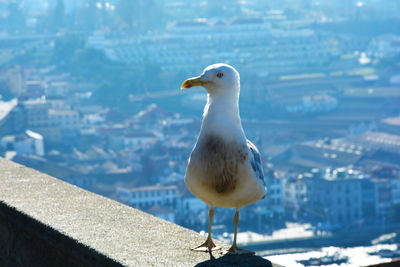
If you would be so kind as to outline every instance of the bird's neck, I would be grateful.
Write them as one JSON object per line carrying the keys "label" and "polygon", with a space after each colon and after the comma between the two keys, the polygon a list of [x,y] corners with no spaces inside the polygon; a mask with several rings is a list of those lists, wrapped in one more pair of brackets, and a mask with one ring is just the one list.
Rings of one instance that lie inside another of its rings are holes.
{"label": "bird's neck", "polygon": [[231,116],[231,117],[240,119],[239,112],[239,100],[238,96],[234,95],[214,95],[208,94],[207,103],[205,107],[203,117],[209,116],[210,114],[217,113],[220,115],[225,116]]}
{"label": "bird's neck", "polygon": [[203,117],[202,130],[207,130],[206,132],[213,133],[213,132],[224,137],[229,138],[236,138],[239,136],[244,135],[241,125],[241,121],[239,111],[239,95],[224,95],[224,96],[208,94],[207,103],[205,107]]}

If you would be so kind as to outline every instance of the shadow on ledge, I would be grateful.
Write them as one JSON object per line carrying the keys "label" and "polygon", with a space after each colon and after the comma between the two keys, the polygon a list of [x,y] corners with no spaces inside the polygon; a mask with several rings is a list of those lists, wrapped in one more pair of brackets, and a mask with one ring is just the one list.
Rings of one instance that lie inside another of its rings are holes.
{"label": "shadow on ledge", "polygon": [[210,260],[205,261],[197,264],[195,267],[212,267],[216,266],[217,267],[221,266],[225,267],[232,266],[239,266],[252,267],[254,266],[273,267],[272,263],[269,261],[259,256],[253,255],[242,255],[238,256],[232,255],[225,255],[221,257],[217,258],[215,258],[210,252]]}

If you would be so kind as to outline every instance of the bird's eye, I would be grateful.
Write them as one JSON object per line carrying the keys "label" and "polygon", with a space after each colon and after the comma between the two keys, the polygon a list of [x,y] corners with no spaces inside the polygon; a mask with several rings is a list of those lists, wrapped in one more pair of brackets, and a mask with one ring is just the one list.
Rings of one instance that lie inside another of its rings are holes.
{"label": "bird's eye", "polygon": [[223,77],[223,73],[220,72],[215,75],[219,78],[222,78]]}

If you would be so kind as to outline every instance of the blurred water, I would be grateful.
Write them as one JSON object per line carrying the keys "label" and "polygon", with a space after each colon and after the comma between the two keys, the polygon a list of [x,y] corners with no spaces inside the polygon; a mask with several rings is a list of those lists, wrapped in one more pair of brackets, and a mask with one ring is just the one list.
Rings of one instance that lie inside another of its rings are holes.
{"label": "blurred water", "polygon": [[347,248],[333,247],[327,247],[323,248],[319,251],[315,251],[300,253],[284,254],[264,257],[273,262],[284,266],[293,267],[303,267],[304,265],[296,261],[299,260],[306,260],[312,258],[317,258],[338,253],[343,256],[347,256],[349,259],[347,263],[326,265],[331,267],[338,266],[344,267],[345,266],[366,266],[385,262],[389,262],[392,260],[389,258],[384,258],[380,256],[376,255],[369,255],[369,253],[377,252],[384,249],[391,250],[396,250],[398,245],[392,244],[381,244],[379,245]]}

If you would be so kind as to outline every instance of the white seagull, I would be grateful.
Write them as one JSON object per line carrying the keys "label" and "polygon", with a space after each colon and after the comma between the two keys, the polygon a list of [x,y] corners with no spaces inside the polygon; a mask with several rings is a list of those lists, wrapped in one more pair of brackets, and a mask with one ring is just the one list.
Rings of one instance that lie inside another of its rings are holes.
{"label": "white seagull", "polygon": [[265,196],[266,192],[263,170],[258,150],[246,137],[242,127],[239,111],[240,78],[238,73],[232,66],[220,63],[208,66],[200,76],[188,79],[182,83],[181,89],[186,89],[195,86],[202,86],[208,91],[208,97],[204,112],[200,133],[195,146],[190,156],[185,177],[186,186],[197,197],[209,205],[209,226],[208,237],[204,243],[192,250],[199,251],[210,251],[217,249],[211,237],[212,222],[214,214],[213,207],[236,208],[234,219],[234,237],[232,247],[225,253],[234,255],[245,254],[252,254],[253,252],[238,248],[236,242],[239,211],[241,207],[257,202]]}

